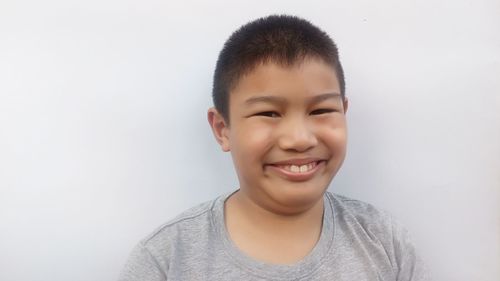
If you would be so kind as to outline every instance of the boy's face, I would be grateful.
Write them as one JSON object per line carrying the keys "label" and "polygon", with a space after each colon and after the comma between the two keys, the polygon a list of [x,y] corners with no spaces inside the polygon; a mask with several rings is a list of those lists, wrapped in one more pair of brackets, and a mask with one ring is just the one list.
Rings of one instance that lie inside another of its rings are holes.
{"label": "boy's face", "polygon": [[321,199],[329,184],[344,160],[346,148],[346,123],[345,112],[348,103],[341,98],[339,85],[334,71],[331,67],[320,60],[308,59],[291,67],[283,67],[274,63],[261,64],[242,78],[230,94],[229,105],[229,126],[215,109],[209,109],[209,120],[215,135],[223,150],[231,152],[240,183],[240,192],[255,203],[273,212],[286,213],[299,212],[311,207]]}

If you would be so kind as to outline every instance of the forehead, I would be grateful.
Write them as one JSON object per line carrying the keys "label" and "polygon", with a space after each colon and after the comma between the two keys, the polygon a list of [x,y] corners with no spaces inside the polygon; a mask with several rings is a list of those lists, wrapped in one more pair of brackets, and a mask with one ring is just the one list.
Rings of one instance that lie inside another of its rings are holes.
{"label": "forehead", "polygon": [[272,62],[262,63],[258,65],[245,75],[241,77],[231,92],[230,99],[236,101],[261,94],[280,96],[287,99],[300,98],[300,97],[307,98],[307,96],[325,93],[340,93],[340,87],[334,68],[319,59],[310,59],[301,61],[290,66],[285,66]]}

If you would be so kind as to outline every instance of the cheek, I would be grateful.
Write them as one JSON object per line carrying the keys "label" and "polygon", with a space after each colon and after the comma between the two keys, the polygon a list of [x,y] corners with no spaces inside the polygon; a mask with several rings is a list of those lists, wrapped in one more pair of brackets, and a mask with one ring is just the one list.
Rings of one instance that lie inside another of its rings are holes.
{"label": "cheek", "polygon": [[231,149],[235,155],[239,158],[239,160],[245,162],[261,158],[263,154],[264,154],[268,151],[272,144],[273,132],[272,126],[265,125],[261,124],[250,124],[239,130],[234,132],[233,136],[231,138]]}
{"label": "cheek", "polygon": [[346,128],[345,123],[340,122],[340,123],[333,125],[333,127],[331,123],[328,127],[323,127],[320,129],[318,134],[323,141],[329,148],[333,154],[341,155],[345,154],[346,147],[347,141],[347,132]]}
{"label": "cheek", "polygon": [[322,138],[327,145],[332,148],[336,150],[344,148],[346,145],[346,135],[344,131],[338,130],[333,130],[335,131],[325,132],[322,136]]}

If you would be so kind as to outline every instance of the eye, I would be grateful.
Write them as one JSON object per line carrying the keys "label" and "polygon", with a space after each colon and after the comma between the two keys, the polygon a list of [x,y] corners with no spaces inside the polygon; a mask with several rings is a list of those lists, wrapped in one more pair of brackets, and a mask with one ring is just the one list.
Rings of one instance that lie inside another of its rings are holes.
{"label": "eye", "polygon": [[260,112],[255,114],[255,116],[263,116],[267,117],[276,118],[280,116],[277,112],[273,111],[267,111],[263,112]]}
{"label": "eye", "polygon": [[338,110],[334,109],[331,109],[325,108],[323,109],[318,109],[314,110],[309,114],[314,115],[319,115],[329,113],[335,112]]}

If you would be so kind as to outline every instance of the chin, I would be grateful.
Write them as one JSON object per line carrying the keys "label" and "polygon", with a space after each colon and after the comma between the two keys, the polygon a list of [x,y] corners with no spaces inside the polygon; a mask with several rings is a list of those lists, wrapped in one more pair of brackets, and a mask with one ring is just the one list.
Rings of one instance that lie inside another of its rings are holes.
{"label": "chin", "polygon": [[292,212],[294,213],[303,211],[308,209],[317,204],[319,200],[322,200],[324,194],[329,185],[322,186],[307,184],[301,186],[298,184],[293,184],[283,188],[275,189],[271,192],[269,192],[269,196],[273,199],[271,200],[275,202],[280,206],[287,212]]}

